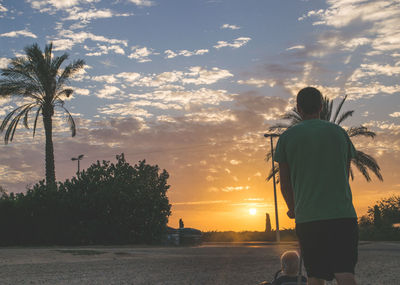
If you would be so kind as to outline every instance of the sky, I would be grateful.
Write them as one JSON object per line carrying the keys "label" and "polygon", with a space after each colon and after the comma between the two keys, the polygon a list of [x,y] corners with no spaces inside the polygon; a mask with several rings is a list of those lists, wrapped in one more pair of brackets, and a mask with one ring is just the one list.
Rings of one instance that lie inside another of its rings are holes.
{"label": "sky", "polygon": [[[273,229],[275,225],[273,185],[265,179],[272,166],[264,160],[270,144],[263,136],[271,126],[282,121],[281,116],[293,108],[297,92],[303,87],[315,86],[337,106],[344,95],[348,96],[342,110],[355,110],[353,116],[341,124],[345,128],[362,125],[377,133],[376,139],[358,138],[352,140],[356,147],[377,159],[385,179],[381,183],[375,176],[368,184],[357,170],[351,185],[357,214],[361,216],[379,199],[400,193],[400,0],[329,0],[325,1],[301,0],[102,0],[0,0],[0,68],[5,68],[11,58],[23,55],[26,46],[38,43],[41,48],[52,41],[55,55],[69,54],[68,63],[78,59],[85,59],[85,68],[68,83],[75,91],[65,104],[77,123],[77,135],[72,138],[65,123],[65,115],[58,109],[53,130],[57,181],[62,181],[75,175],[77,164],[70,159],[84,153],[80,169],[85,169],[98,160],[115,161],[115,155],[123,153],[132,165],[143,159],[168,171],[170,188],[168,195],[172,208],[169,226],[178,227],[178,220],[182,218],[186,226],[206,230],[265,230],[265,213],[270,213]],[[38,134],[32,139],[32,131],[19,127],[12,143],[0,145],[0,185],[10,192],[22,192],[44,178],[44,134],[42,126],[38,125]],[[294,222],[286,217],[286,205],[278,192],[279,223],[281,228],[293,228]],[[4,97],[0,102],[0,120],[22,102]]]}

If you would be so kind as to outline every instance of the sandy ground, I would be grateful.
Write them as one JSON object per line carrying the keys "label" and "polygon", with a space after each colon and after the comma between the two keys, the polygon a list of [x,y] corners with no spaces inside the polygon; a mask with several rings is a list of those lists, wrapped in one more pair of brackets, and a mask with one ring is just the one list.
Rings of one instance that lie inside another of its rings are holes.
{"label": "sandy ground", "polygon": [[[282,252],[297,248],[296,243],[287,243],[279,245],[269,244],[250,243],[248,244],[207,244],[197,247],[131,247],[127,246],[115,247],[54,247],[32,248],[0,248],[0,284],[134,284],[256,284],[265,280],[271,280],[275,271],[279,268],[279,257]],[[400,243],[390,242],[362,242],[359,248],[359,263],[357,267],[357,277],[359,284],[400,284]]]}

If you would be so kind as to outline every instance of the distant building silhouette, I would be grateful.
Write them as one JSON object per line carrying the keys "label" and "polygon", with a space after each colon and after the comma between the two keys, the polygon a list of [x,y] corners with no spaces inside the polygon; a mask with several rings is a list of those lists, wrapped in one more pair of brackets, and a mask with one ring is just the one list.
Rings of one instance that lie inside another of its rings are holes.
{"label": "distant building silhouette", "polygon": [[271,224],[270,217],[268,213],[266,213],[266,223],[265,232],[271,232],[272,228],[271,230]]}
{"label": "distant building silhouette", "polygon": [[184,223],[182,219],[180,219],[179,222],[179,226],[180,230],[182,228],[184,228]]}

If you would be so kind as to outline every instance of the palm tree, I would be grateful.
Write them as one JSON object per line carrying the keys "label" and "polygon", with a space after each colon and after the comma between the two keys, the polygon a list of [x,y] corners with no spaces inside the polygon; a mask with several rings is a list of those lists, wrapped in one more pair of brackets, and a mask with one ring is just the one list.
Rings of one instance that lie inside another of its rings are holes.
{"label": "palm tree", "polygon": [[24,126],[29,129],[28,122],[29,115],[31,111],[35,111],[33,127],[33,137],[35,136],[36,128],[39,115],[42,115],[46,141],[45,146],[45,151],[46,155],[45,159],[46,181],[46,185],[55,185],[56,180],[55,176],[54,153],[52,137],[52,122],[54,110],[57,106],[67,113],[67,122],[69,126],[73,137],[76,133],[75,123],[70,113],[64,106],[63,98],[71,96],[74,90],[66,86],[69,78],[78,71],[84,67],[84,60],[77,60],[61,69],[61,66],[68,57],[67,52],[60,56],[53,56],[52,51],[52,43],[46,45],[43,53],[39,46],[35,44],[28,46],[24,49],[26,56],[13,58],[7,68],[1,69],[0,86],[0,97],[18,97],[24,99],[24,103],[6,115],[0,127],[0,132],[5,131],[4,140],[6,144],[14,139],[14,134],[19,123],[23,123]]}
{"label": "palm tree", "polygon": [[[350,168],[350,174],[352,181],[354,178],[354,174],[352,166],[355,166],[362,174],[367,182],[371,181],[370,170],[381,182],[383,180],[378,163],[373,157],[361,151],[356,150],[357,155],[352,160],[352,165]],[[354,112],[354,110],[343,112],[345,113],[340,114],[343,105],[348,96],[345,96],[339,104],[335,112],[333,114],[333,101],[326,97],[323,98],[322,110],[319,118],[339,125],[348,118],[352,116]],[[269,131],[275,131],[280,134],[285,130],[302,121],[301,115],[295,107],[293,110],[283,115],[282,119],[291,121],[289,123],[283,124],[278,124],[271,127]],[[363,126],[351,127],[350,129],[346,130],[350,138],[358,136],[363,136],[373,138],[377,135]],[[273,175],[279,172],[279,167],[275,167],[275,172],[271,170],[267,178],[267,181],[271,179]],[[271,153],[268,153],[266,157],[267,162],[271,157]]]}

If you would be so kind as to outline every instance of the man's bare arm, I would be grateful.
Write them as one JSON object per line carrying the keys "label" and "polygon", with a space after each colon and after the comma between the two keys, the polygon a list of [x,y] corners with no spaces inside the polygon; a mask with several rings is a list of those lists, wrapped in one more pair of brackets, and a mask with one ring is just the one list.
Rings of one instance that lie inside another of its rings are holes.
{"label": "man's bare arm", "polygon": [[287,205],[289,210],[288,215],[290,218],[294,218],[294,195],[291,183],[290,174],[290,169],[288,163],[279,163],[280,175],[281,192]]}

